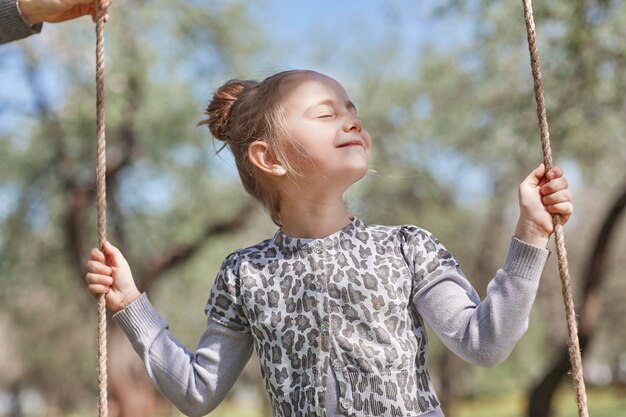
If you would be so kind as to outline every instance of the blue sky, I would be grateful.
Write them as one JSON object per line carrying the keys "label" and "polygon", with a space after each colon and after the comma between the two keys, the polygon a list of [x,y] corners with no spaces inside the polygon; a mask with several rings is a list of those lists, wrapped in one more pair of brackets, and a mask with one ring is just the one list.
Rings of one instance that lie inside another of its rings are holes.
{"label": "blue sky", "polygon": [[[290,68],[311,68],[337,76],[342,82],[350,80],[350,62],[341,59],[343,50],[367,49],[368,44],[379,42],[390,37],[395,38],[402,58],[398,62],[407,62],[407,68],[393,68],[399,71],[409,71],[419,62],[421,49],[427,45],[438,49],[447,50],[460,46],[471,37],[473,19],[465,18],[455,15],[433,18],[433,9],[441,4],[433,0],[319,0],[314,2],[302,0],[259,0],[252,3],[251,15],[261,26],[270,43],[280,47],[281,57],[268,57],[252,64],[253,76],[260,78],[275,71]],[[0,112],[7,102],[29,101],[29,94],[19,76],[24,67],[24,62],[9,59],[0,63]],[[46,36],[54,36],[64,30],[64,24],[45,25],[43,34],[24,40],[36,48],[42,45]],[[484,179],[483,172],[467,172],[464,177],[470,181],[462,188],[475,197],[477,190],[483,189]],[[0,131],[10,126],[17,119],[4,117],[0,114]],[[84,18],[68,24],[92,29],[91,23]],[[55,94],[62,95],[53,79],[48,78],[45,83]],[[235,175],[232,163],[226,162],[223,167]],[[452,161],[435,161],[435,165],[444,165]],[[385,65],[381,62],[381,71],[386,70]],[[28,138],[13,138],[19,142]],[[207,86],[205,92],[213,87]]]}
{"label": "blue sky", "polygon": [[[254,11],[253,16],[258,16],[267,36],[275,44],[284,45],[284,49],[289,51],[288,62],[278,63],[301,68],[319,65],[319,56],[324,54],[325,49],[350,49],[367,48],[367,43],[375,43],[387,36],[393,36],[403,52],[407,62],[414,62],[419,59],[419,49],[428,44],[443,49],[450,48],[463,42],[471,29],[467,21],[453,17],[432,19],[433,8],[441,3],[437,1],[391,0],[334,0],[306,1],[266,0],[255,3],[260,6]],[[330,70],[340,67],[342,63],[332,62]]]}
{"label": "blue sky", "polygon": [[[280,56],[269,56],[252,64],[253,71],[260,77],[281,69],[290,68],[309,68],[349,78],[350,72],[349,63],[336,58],[338,51],[360,49],[366,51],[368,44],[379,42],[384,38],[395,37],[402,58],[398,61],[413,65],[419,61],[419,51],[425,45],[432,45],[442,49],[451,48],[468,38],[470,19],[460,19],[456,16],[432,18],[432,11],[440,2],[432,0],[319,0],[314,2],[302,0],[250,0],[251,8],[250,16],[260,24],[267,39],[273,45],[278,45],[282,52]],[[15,121],[2,117],[2,111],[14,109],[30,101],[30,93],[23,79],[25,64],[17,50],[17,44],[3,45],[0,51],[0,132]],[[93,31],[93,26],[87,16],[74,21],[61,24],[45,24],[43,33],[29,38],[21,42],[36,53],[46,52],[46,39],[54,39],[68,30]],[[46,89],[54,97],[63,96],[62,83],[55,82],[54,77],[63,75],[63,69],[56,66],[53,58],[46,58],[46,64],[50,70],[44,72]],[[114,7],[127,7],[130,3],[123,3],[114,4],[111,14],[113,20],[120,11]],[[91,56],[85,58],[86,65],[93,65]]]}
{"label": "blue sky", "polygon": [[[261,78],[277,70],[289,68],[311,68],[336,76],[343,81],[349,81],[352,69],[348,60],[341,59],[341,51],[350,51],[361,48],[366,52],[368,44],[379,42],[391,36],[397,40],[397,44],[403,58],[399,61],[414,65],[419,59],[419,51],[426,43],[443,49],[452,47],[466,38],[468,27],[461,24],[458,18],[433,19],[430,14],[439,1],[390,0],[323,0],[315,1],[293,0],[261,0],[249,2],[252,6],[250,14],[261,26],[270,44],[279,45],[281,56],[268,56],[266,60],[252,63],[253,76]],[[3,116],[1,109],[14,110],[32,102],[31,94],[23,77],[25,66],[14,45],[3,46],[0,73],[0,132],[9,130],[14,132],[16,127],[28,122],[28,117],[9,115],[10,111]],[[45,51],[46,39],[57,37],[67,30],[90,31],[94,28],[87,17],[61,24],[46,24],[42,34],[21,41],[36,51]],[[64,75],[63,68],[58,68],[53,59],[47,59],[47,69],[42,82],[53,99],[62,100],[64,83],[54,79]],[[10,140],[14,143],[28,144],[28,129],[18,129],[22,134],[13,134]],[[236,177],[235,165],[226,158],[221,168]],[[93,65],[91,56],[85,58],[86,65]],[[112,7],[127,7],[130,3],[120,3]],[[111,19],[120,11],[112,8]],[[2,187],[4,197],[8,191],[7,187]],[[167,193],[163,193],[162,203],[167,199]],[[218,162],[225,156],[216,156]],[[3,198],[6,203],[10,198]]]}
{"label": "blue sky", "polygon": [[[411,71],[419,61],[421,49],[427,45],[443,50],[453,48],[469,38],[471,19],[461,19],[457,16],[432,18],[432,11],[441,3],[436,1],[392,0],[320,0],[314,2],[302,0],[260,0],[251,2],[250,16],[260,25],[269,43],[277,47],[282,52],[277,56],[269,56],[250,64],[253,72],[249,77],[262,78],[276,71],[291,68],[312,68],[336,77],[350,90],[355,87],[350,84],[353,62],[343,59],[342,51],[346,51],[346,56],[360,49],[365,55],[369,45],[391,38],[395,39],[400,58],[392,68],[381,63],[381,72],[391,70],[401,72]],[[25,65],[20,59],[11,59],[9,50],[9,58],[0,70],[0,104],[31,103],[30,94],[21,75]],[[43,34],[24,40],[36,49],[45,44],[45,38],[60,35],[67,25],[73,25],[81,31],[85,26],[92,30],[91,24],[86,17],[74,22],[61,24],[45,25]],[[52,96],[62,100],[62,83],[55,82],[54,75],[45,77],[46,89]],[[460,188],[468,191],[468,195],[476,195],[475,190],[482,189],[480,171],[466,175],[475,186],[465,186]],[[223,154],[215,157],[222,169],[233,177],[237,176],[234,163]],[[18,117],[3,117],[0,113],[0,132],[4,129],[11,129],[25,120]],[[13,141],[27,143],[28,137],[14,137]],[[63,68],[56,68],[56,76],[63,76]],[[211,88],[202,89],[202,101]],[[55,70],[47,71],[47,75],[54,74]],[[54,68],[54,62],[49,62],[50,68]],[[448,161],[439,161],[437,165],[444,164]],[[110,14],[115,19],[115,9]],[[407,63],[404,68],[399,63]]]}

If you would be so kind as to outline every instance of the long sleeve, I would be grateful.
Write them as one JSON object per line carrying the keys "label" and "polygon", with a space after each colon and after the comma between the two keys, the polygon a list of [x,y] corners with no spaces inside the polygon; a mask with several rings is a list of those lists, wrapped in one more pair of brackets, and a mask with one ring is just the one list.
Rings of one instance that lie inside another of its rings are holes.
{"label": "long sleeve", "polygon": [[125,332],[133,347],[143,360],[149,376],[157,389],[182,412],[189,416],[201,416],[207,414],[219,404],[228,393],[249,359],[252,351],[252,337],[249,330],[244,331],[232,330],[208,316],[206,329],[200,339],[195,352],[190,352],[169,332],[167,324],[154,308],[144,294],[125,309],[114,315],[113,319]]}
{"label": "long sleeve", "polygon": [[38,24],[33,26],[29,26],[22,17],[19,11],[16,0],[0,0],[0,44],[11,42],[40,32],[43,24]]}
{"label": "long sleeve", "polygon": [[434,278],[426,281],[414,295],[412,300],[417,311],[447,347],[468,362],[487,367],[495,366],[506,359],[527,329],[530,311],[537,291],[541,274],[549,253],[546,249],[537,248],[513,238],[505,263],[488,285],[486,298],[482,302],[475,290],[464,276],[457,265],[447,267]]}

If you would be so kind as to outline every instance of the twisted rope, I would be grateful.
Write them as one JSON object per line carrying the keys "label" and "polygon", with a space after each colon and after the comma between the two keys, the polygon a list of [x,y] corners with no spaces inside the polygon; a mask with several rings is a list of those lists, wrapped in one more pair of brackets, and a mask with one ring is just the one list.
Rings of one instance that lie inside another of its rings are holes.
{"label": "twisted rope", "polygon": [[[101,250],[106,240],[106,165],[105,116],[104,87],[104,14],[99,7],[99,0],[95,0],[96,14],[96,104],[97,148],[96,182],[97,192],[97,216],[99,245]],[[97,333],[98,345],[98,417],[107,417],[108,413],[107,386],[107,324],[105,295],[101,294],[98,298],[98,329]]]}
{"label": "twisted rope", "polygon": [[[578,412],[579,417],[588,417],[587,404],[587,399],[584,382],[581,357],[575,311],[572,297],[571,284],[568,267],[567,255],[565,247],[563,228],[560,215],[554,213],[553,217],[558,265],[562,288],[569,337],[568,341],[570,361],[572,368],[570,373],[574,382],[576,393]],[[543,82],[541,74],[534,19],[531,0],[522,0],[523,4],[532,72],[534,83],[535,98],[537,105],[538,124],[540,129],[544,163],[547,172],[553,166],[543,88]]]}

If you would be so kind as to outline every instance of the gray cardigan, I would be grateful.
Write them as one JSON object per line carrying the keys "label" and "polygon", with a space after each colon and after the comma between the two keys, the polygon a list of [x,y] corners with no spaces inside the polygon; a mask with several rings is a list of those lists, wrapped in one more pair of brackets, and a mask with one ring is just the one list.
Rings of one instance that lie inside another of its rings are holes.
{"label": "gray cardigan", "polygon": [[41,23],[33,26],[29,26],[22,17],[17,6],[17,0],[0,0],[0,44],[6,43],[26,37],[41,31],[42,27]]}
{"label": "gray cardigan", "polygon": [[[487,296],[482,302],[454,261],[438,242],[432,248],[445,263],[433,264],[436,258],[417,247],[408,259],[428,266],[435,272],[414,278],[410,293],[410,309],[416,313],[415,320],[428,324],[447,347],[469,362],[485,366],[494,366],[504,360],[527,329],[530,310],[536,293],[542,269],[549,254],[547,250],[533,247],[513,238],[506,261],[487,288]],[[220,403],[228,392],[251,355],[254,343],[259,351],[258,333],[239,327],[235,317],[229,322],[208,310],[207,326],[194,353],[183,347],[169,332],[167,324],[155,310],[144,295],[128,307],[114,316],[114,321],[120,325],[143,360],[150,376],[158,389],[184,413],[191,416],[204,415]],[[342,379],[345,368],[337,368],[327,362],[319,371],[328,376],[324,388],[324,407],[315,413],[332,417],[354,414],[357,403],[353,402],[346,408],[343,403],[346,382]],[[412,412],[411,416],[438,417],[444,416],[436,404],[428,410]],[[347,362],[348,377],[358,376],[361,363]],[[315,252],[321,253],[327,250],[308,241],[304,246],[310,246],[312,250],[304,253],[316,259]],[[212,299],[208,305],[226,305],[226,299]],[[262,306],[267,305],[265,299],[249,300]],[[375,369],[373,373],[359,374],[372,378],[381,373]],[[427,342],[416,334],[419,345]],[[349,278],[353,283],[360,281],[358,276]],[[285,414],[274,407],[275,416]],[[368,229],[374,233],[379,233],[385,229]],[[237,294],[245,293],[235,288],[229,288]],[[428,234],[424,245],[432,244]],[[274,350],[270,350],[270,358],[276,358]],[[414,229],[413,236],[419,236],[420,230]],[[247,314],[240,319],[255,319]],[[216,283],[219,295],[219,274]],[[377,277],[383,280],[387,272]],[[356,227],[363,228],[362,223],[356,223]],[[284,316],[285,323],[289,322],[288,316]],[[373,364],[381,357],[378,353]],[[366,273],[360,277],[367,281]],[[362,256],[372,257],[368,252]],[[386,299],[385,304],[394,305]],[[333,241],[325,238],[326,244]],[[262,350],[259,355],[268,355]],[[331,326],[331,344],[333,339]]]}

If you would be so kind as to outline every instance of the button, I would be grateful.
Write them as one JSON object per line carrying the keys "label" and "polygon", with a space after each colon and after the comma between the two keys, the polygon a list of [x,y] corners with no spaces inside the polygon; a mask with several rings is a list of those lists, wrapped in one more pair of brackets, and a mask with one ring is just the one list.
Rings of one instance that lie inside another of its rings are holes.
{"label": "button", "polygon": [[328,333],[329,329],[329,325],[328,322],[322,322],[321,326],[322,332],[327,333]]}
{"label": "button", "polygon": [[315,279],[311,284],[311,289],[314,291],[323,291],[324,287],[324,282],[322,279],[318,278],[319,279]]}
{"label": "button", "polygon": [[345,398],[344,398],[340,400],[340,404],[343,408],[347,410],[351,408],[353,403],[351,399]]}
{"label": "button", "polygon": [[343,370],[343,365],[339,360],[335,360],[337,361],[334,361],[332,366],[335,371],[339,372]]}
{"label": "button", "polygon": [[313,249],[315,253],[319,254],[323,253],[324,249],[324,245],[322,241],[316,241],[313,245]]}

